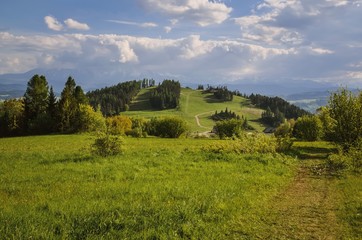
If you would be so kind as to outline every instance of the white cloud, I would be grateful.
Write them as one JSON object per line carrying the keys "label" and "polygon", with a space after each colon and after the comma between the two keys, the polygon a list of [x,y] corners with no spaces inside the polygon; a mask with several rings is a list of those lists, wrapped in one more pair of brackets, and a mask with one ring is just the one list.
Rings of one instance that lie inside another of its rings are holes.
{"label": "white cloud", "polygon": [[174,21],[178,21],[181,19],[186,20],[190,20],[201,26],[206,26],[214,24],[219,24],[223,22],[228,19],[232,9],[228,7],[223,3],[214,1],[202,0],[182,0],[178,1],[170,0],[139,0],[144,4],[147,9],[163,13],[174,18],[173,22]]}
{"label": "white cloud", "polygon": [[169,26],[165,26],[167,27],[164,27],[164,29],[166,33],[170,33],[172,31],[172,27]]}
{"label": "white cloud", "polygon": [[48,16],[44,17],[44,20],[49,29],[56,31],[60,31],[63,30],[63,25],[55,18],[51,16]]}
{"label": "white cloud", "polygon": [[69,18],[64,21],[65,26],[61,23],[55,18],[51,16],[47,16],[43,18],[48,28],[55,31],[61,31],[66,29],[85,30],[90,30],[90,27],[85,23],[81,23],[77,21],[70,18]]}
{"label": "white cloud", "polygon": [[127,25],[131,25],[145,28],[151,28],[158,27],[158,25],[156,23],[150,22],[139,23],[130,21],[113,20],[106,20],[109,22],[121,24]]}
{"label": "white cloud", "polygon": [[83,30],[89,30],[90,28],[87,24],[78,22],[79,21],[74,20],[70,18],[64,21],[65,25],[70,29]]}

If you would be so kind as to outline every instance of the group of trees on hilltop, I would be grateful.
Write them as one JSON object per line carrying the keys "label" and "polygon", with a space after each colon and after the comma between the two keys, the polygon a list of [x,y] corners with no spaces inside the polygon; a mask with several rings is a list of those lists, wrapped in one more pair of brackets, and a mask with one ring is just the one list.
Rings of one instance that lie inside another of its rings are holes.
{"label": "group of trees on hilltop", "polygon": [[[11,99],[4,102],[0,109],[0,132],[1,136],[7,136],[33,134],[44,134],[57,132],[66,133],[76,132],[81,130],[87,128],[87,124],[90,117],[97,118],[97,114],[91,107],[89,109],[88,100],[81,87],[76,85],[75,80],[71,77],[68,78],[64,88],[59,99],[56,98],[52,87],[49,88],[48,83],[45,76],[34,75],[28,82],[26,91],[22,99]],[[100,113],[98,113],[99,118]]]}
{"label": "group of trees on hilltop", "polygon": [[199,85],[198,88],[198,90],[203,90],[204,93],[213,93],[214,98],[221,101],[232,101],[233,99],[234,94],[231,90],[230,92],[226,86],[221,86],[215,87],[208,85],[206,89],[204,90],[204,85]]}
{"label": "group of trees on hilltop", "polygon": [[174,80],[164,80],[159,86],[152,90],[150,98],[150,102],[152,107],[158,109],[168,109],[175,108],[179,106],[179,102],[181,91],[181,86],[179,82]]}
{"label": "group of trees on hilltop", "polygon": [[310,115],[310,113],[290,103],[279,97],[271,97],[265,96],[258,94],[251,94],[248,98],[251,102],[251,103],[260,108],[266,110],[262,114],[261,120],[265,123],[272,126],[276,127],[283,123],[285,118],[288,119],[296,119],[299,117],[306,115]]}
{"label": "group of trees on hilltop", "polygon": [[220,112],[216,111],[215,112],[211,117],[212,120],[217,121],[228,120],[232,119],[236,119],[240,120],[240,116],[235,113],[236,112],[229,111],[227,107],[226,107],[225,111],[221,110]]}
{"label": "group of trees on hilltop", "polygon": [[[120,83],[114,86],[104,88],[95,90],[87,93],[87,97],[89,98],[89,102],[91,106],[95,109],[99,106],[101,111],[104,116],[113,116],[118,114],[123,111],[127,111],[132,100],[140,91],[141,87],[145,87],[150,86],[150,80],[145,79],[142,81],[131,81]],[[151,83],[154,84],[154,82]]]}

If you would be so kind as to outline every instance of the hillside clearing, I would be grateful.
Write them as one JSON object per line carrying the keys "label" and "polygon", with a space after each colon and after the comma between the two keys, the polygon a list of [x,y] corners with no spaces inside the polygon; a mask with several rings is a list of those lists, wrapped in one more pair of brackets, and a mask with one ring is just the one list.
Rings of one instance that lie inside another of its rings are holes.
{"label": "hillside clearing", "polygon": [[192,132],[205,132],[205,130],[211,131],[215,123],[210,117],[216,111],[220,112],[222,109],[223,111],[227,108],[239,115],[243,115],[249,120],[249,124],[259,132],[263,131],[265,127],[259,122],[259,119],[263,110],[251,107],[247,99],[235,95],[233,101],[228,102],[216,101],[211,101],[213,95],[209,93],[203,93],[202,91],[185,88],[181,90],[180,107],[177,109],[171,109],[159,111],[151,108],[148,98],[150,89],[142,89],[130,106],[130,111],[120,113],[123,115],[150,118],[160,116],[179,116],[186,120],[191,129]]}

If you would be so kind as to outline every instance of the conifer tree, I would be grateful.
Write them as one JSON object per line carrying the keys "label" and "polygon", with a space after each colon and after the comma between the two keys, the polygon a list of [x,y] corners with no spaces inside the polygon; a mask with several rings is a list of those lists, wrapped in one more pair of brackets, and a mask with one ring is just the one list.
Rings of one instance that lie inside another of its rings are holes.
{"label": "conifer tree", "polygon": [[26,91],[24,95],[24,103],[25,113],[26,129],[32,133],[41,133],[44,126],[46,118],[46,114],[48,105],[48,83],[45,76],[34,75],[28,82]]}

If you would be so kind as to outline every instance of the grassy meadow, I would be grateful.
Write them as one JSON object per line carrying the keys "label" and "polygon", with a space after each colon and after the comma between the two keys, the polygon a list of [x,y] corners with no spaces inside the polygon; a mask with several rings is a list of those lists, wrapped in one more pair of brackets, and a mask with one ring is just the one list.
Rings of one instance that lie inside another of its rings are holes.
{"label": "grassy meadow", "polygon": [[[232,102],[224,102],[216,100],[210,93],[204,94],[202,91],[185,88],[181,90],[180,108],[160,111],[152,110],[148,99],[148,95],[151,89],[143,89],[130,106],[130,110],[121,114],[129,116],[133,116],[149,118],[157,116],[179,116],[186,120],[192,132],[201,132],[210,131],[216,123],[209,117],[217,111],[225,110],[225,108],[245,117],[249,120],[249,124],[259,131],[262,131],[265,127],[257,121],[261,116],[263,110],[252,107],[247,99],[235,95]],[[197,115],[200,121],[201,127],[197,125],[195,118]]]}
{"label": "grassy meadow", "polygon": [[125,152],[120,156],[104,158],[92,156],[88,150],[93,138],[88,135],[55,135],[30,137],[0,139],[0,234],[2,239],[168,239],[229,239],[254,238],[265,233],[269,206],[275,196],[290,183],[295,174],[296,162],[294,158],[278,155],[261,155],[213,154],[201,150],[202,146],[206,146],[217,140],[201,139],[169,139],[149,138],[143,139],[125,138]]}

